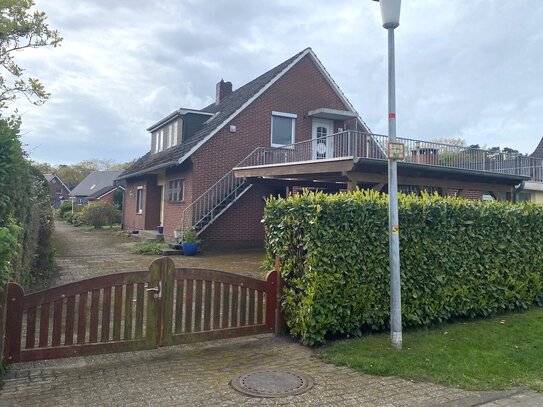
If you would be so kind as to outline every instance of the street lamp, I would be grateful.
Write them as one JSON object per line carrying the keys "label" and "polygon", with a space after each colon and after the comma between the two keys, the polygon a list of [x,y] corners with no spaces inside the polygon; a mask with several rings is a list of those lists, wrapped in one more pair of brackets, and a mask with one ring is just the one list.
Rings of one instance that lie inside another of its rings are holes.
{"label": "street lamp", "polygon": [[395,64],[394,41],[394,29],[399,26],[399,20],[401,4],[401,0],[373,0],[380,3],[383,26],[388,32],[388,133],[389,138],[388,159],[389,218],[390,288],[390,317],[392,346],[396,349],[402,349],[402,327],[401,304],[400,273],[399,221],[398,216],[397,175],[397,159],[402,155],[403,151],[398,155],[393,153],[398,151],[399,146],[401,151],[403,146],[396,143],[396,119],[395,96]]}

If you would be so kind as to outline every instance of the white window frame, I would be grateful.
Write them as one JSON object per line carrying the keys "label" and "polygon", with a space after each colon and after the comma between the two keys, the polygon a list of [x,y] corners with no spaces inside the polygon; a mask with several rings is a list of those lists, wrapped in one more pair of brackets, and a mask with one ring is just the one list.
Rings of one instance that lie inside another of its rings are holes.
{"label": "white window frame", "polygon": [[[272,111],[271,124],[270,145],[273,147],[283,147],[295,143],[295,127],[297,116],[297,114],[282,112]],[[287,144],[282,144],[274,143],[273,140],[273,120],[274,116],[279,117],[294,119],[291,121],[292,125],[291,143]]]}
{"label": "white window frame", "polygon": [[177,145],[178,143],[178,121],[176,120],[173,124],[173,145]]}
{"label": "white window frame", "polygon": [[139,186],[137,187],[136,198],[136,214],[142,214],[143,212],[143,186]]}
{"label": "white window frame", "polygon": [[164,145],[164,131],[162,130],[156,132],[156,147],[155,151],[158,152],[159,152],[163,151]]}

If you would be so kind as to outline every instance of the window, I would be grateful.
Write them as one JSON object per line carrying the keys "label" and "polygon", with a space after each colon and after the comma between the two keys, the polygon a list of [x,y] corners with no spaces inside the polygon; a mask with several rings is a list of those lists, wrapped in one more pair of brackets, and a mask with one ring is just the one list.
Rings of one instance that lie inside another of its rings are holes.
{"label": "window", "polygon": [[164,136],[164,132],[165,131],[161,130],[156,133],[156,141],[155,152],[159,152],[163,150],[164,142],[163,138]]}
{"label": "window", "polygon": [[174,145],[173,134],[173,124],[170,124],[168,127],[167,145],[167,148],[169,148],[173,146]]}
{"label": "window", "polygon": [[184,198],[184,179],[175,179],[169,181],[168,198],[169,202],[182,202]]}
{"label": "window", "polygon": [[136,207],[137,211],[136,212],[137,214],[141,214],[143,211],[143,188],[142,186],[137,188],[136,203]]}
{"label": "window", "polygon": [[178,143],[178,123],[176,120],[173,124],[173,145],[177,145]]}
{"label": "window", "polygon": [[275,112],[272,112],[272,125],[271,146],[282,146],[294,143],[295,137],[295,120],[297,116],[295,114]]}

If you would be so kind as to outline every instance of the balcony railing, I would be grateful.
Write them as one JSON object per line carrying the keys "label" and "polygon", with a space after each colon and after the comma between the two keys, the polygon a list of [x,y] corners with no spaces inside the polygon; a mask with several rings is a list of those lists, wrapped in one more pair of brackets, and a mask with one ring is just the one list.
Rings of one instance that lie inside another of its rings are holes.
{"label": "balcony railing", "polygon": [[[454,168],[466,170],[490,172],[529,177],[533,180],[543,182],[543,160],[520,155],[514,155],[502,153],[493,154],[486,150],[398,137],[397,141],[403,143],[405,147],[405,157],[404,162],[423,165]],[[261,147],[252,156],[238,167],[244,167],[277,164],[293,163],[307,161],[353,157],[380,160],[387,160],[387,151],[388,137],[386,136],[355,131],[345,131],[325,137],[305,141],[274,148]]]}

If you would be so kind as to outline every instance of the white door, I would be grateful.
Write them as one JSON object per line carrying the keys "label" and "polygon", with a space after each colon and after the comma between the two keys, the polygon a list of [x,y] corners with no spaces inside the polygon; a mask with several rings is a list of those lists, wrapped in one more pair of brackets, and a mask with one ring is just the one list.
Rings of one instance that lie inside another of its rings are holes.
{"label": "white door", "polygon": [[327,137],[333,134],[333,120],[321,119],[313,119],[312,126],[312,137],[313,141],[312,146],[312,159],[315,160],[320,159],[333,158],[333,141],[331,137]]}

